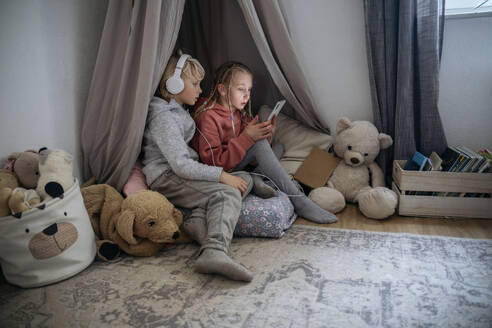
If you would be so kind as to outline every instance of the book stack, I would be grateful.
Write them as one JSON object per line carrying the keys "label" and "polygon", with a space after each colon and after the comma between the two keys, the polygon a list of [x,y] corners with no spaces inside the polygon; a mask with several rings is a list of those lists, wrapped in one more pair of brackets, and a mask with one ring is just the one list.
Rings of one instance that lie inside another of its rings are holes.
{"label": "book stack", "polygon": [[[438,170],[450,172],[489,173],[492,159],[492,153],[486,148],[478,151],[474,151],[465,146],[448,146],[444,152],[440,156],[433,151],[428,158],[419,152],[416,152],[412,158],[406,162],[404,170],[419,171],[436,171]],[[490,194],[469,193],[449,192],[422,192],[406,191],[410,195],[427,195],[453,197],[486,197],[491,198]]]}

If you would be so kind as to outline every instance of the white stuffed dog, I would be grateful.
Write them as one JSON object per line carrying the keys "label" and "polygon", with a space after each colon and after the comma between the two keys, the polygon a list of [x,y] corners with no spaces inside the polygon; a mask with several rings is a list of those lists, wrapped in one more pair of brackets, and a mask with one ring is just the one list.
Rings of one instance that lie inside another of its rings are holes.
{"label": "white stuffed dog", "polygon": [[337,124],[333,146],[336,155],[342,159],[329,179],[326,187],[317,188],[311,191],[309,198],[323,208],[336,214],[345,208],[345,201],[358,203],[361,211],[366,217],[377,219],[383,219],[393,214],[397,204],[397,196],[393,191],[385,187],[384,178],[381,168],[374,161],[380,150],[390,147],[393,139],[388,135],[379,132],[373,124],[367,121],[357,121],[351,122],[348,118],[342,117]]}
{"label": "white stuffed dog", "polygon": [[58,197],[63,198],[63,194],[73,185],[74,181],[72,163],[72,156],[63,150],[51,150],[44,148],[39,151],[39,178],[36,190],[40,196],[43,202]]}

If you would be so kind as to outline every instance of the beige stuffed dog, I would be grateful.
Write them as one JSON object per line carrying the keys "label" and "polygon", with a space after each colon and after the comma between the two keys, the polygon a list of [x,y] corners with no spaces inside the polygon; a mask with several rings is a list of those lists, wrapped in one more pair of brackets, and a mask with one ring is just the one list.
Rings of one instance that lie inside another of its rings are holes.
{"label": "beige stuffed dog", "polygon": [[[82,188],[81,190],[88,213],[96,236],[102,239],[97,243],[100,248],[103,243],[114,243],[126,253],[137,256],[153,256],[167,243],[177,243],[189,240],[179,230],[182,220],[182,215],[162,194],[149,190],[145,190],[134,193],[125,199],[112,187],[106,184],[98,184]],[[99,248],[98,252],[99,257],[106,260],[114,258],[117,254],[106,254],[103,249]]]}
{"label": "beige stuffed dog", "polygon": [[311,191],[309,198],[323,208],[334,213],[338,213],[345,208],[345,201],[358,203],[361,211],[366,217],[376,219],[383,219],[393,214],[397,204],[397,196],[393,191],[385,187],[384,178],[381,168],[374,161],[380,150],[390,147],[393,139],[388,135],[379,132],[373,124],[367,121],[356,121],[352,122],[347,118],[343,117],[338,121],[333,145],[336,155],[342,159],[329,179],[326,187],[317,188]]}

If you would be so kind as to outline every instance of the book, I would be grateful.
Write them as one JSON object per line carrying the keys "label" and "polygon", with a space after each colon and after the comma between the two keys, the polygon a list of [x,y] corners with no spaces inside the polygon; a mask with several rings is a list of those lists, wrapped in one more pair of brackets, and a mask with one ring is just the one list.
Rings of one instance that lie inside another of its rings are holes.
{"label": "book", "polygon": [[[431,165],[428,158],[422,154],[420,152],[416,151],[411,159],[407,160],[406,164],[405,162],[404,170],[414,171],[418,171],[429,170],[427,169],[431,167]],[[407,196],[408,195],[421,195],[422,193],[423,192],[415,191],[406,191]]]}
{"label": "book", "polygon": [[448,146],[445,150],[440,156],[442,160],[442,171],[449,171],[450,169],[453,165],[460,155],[460,152],[456,150],[453,146]]}
{"label": "book", "polygon": [[433,171],[440,171],[442,168],[441,163],[442,165],[442,160],[440,156],[435,152],[432,152],[429,157],[430,169],[428,170]]}
{"label": "book", "polygon": [[422,171],[427,164],[428,162],[428,158],[422,154],[420,152],[416,151],[412,158],[406,162],[405,167],[404,165],[404,170],[409,170]]}

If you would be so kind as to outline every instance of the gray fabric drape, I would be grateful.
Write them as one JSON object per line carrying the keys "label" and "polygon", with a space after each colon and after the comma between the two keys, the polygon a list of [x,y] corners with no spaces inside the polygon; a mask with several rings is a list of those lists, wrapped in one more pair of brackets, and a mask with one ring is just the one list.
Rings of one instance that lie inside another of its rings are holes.
{"label": "gray fabric drape", "polygon": [[185,0],[126,1],[110,0],[85,111],[83,115],[81,137],[84,179],[95,176],[98,183],[107,183],[121,190],[139,154],[149,102],[157,87],[168,60],[172,53],[178,34]]}
{"label": "gray fabric drape", "polygon": [[310,126],[329,133],[329,128],[319,120],[312,96],[310,88],[298,59],[278,0],[261,1],[245,0],[238,0],[247,24],[261,56],[274,82],[282,94],[294,109],[296,114],[296,118]]}
{"label": "gray fabric drape", "polygon": [[[203,66],[206,72],[205,77],[201,84],[205,96],[209,94],[214,71],[224,62],[232,60],[244,63],[252,70],[254,77],[252,94],[251,98],[253,113],[263,104],[273,106],[282,97],[263,62],[242,14],[241,9],[236,1],[224,0],[205,1],[197,0],[187,0],[183,14],[182,22],[177,42],[177,47],[195,56]],[[286,113],[290,108],[286,105],[282,112]]]}
{"label": "gray fabric drape", "polygon": [[364,0],[369,71],[373,105],[374,123],[379,130],[392,136],[394,141],[393,147],[381,153],[378,162],[387,175],[391,175],[391,167],[393,159],[409,159],[417,150],[428,156],[433,150],[440,154],[446,148],[447,143],[438,109],[439,81],[439,69],[442,49],[444,20],[444,0],[418,0],[384,1]]}

